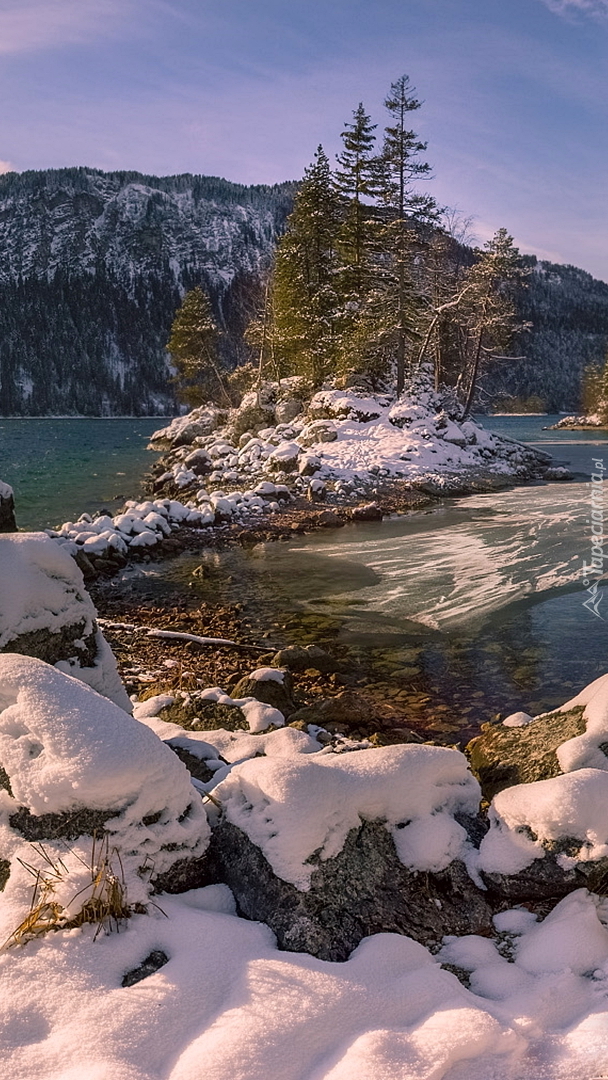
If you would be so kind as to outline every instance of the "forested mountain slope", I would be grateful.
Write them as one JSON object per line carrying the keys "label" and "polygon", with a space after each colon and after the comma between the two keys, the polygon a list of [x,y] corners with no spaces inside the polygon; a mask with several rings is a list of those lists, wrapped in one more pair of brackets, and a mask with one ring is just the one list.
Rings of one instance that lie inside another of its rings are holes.
{"label": "forested mountain slope", "polygon": [[[131,172],[106,173],[86,167],[0,175],[0,415],[99,415],[160,414],[174,411],[165,347],[173,318],[186,290],[200,283],[209,294],[216,316],[226,332],[223,340],[224,358],[230,367],[244,358],[242,332],[252,314],[261,271],[268,266],[293,203],[295,184],[247,187],[212,177],[186,175],[158,178]],[[497,361],[483,379],[477,406],[511,408],[519,400],[536,396],[550,411],[579,409],[582,371],[591,363],[602,364],[608,343],[608,285],[571,266],[560,266],[526,257],[532,271],[518,299],[521,318],[533,324],[509,350],[525,359]]]}
{"label": "forested mountain slope", "polygon": [[548,412],[581,410],[581,374],[590,365],[602,366],[608,348],[608,284],[573,266],[555,264],[528,256],[525,260],[533,270],[527,279],[527,287],[519,292],[518,306],[521,319],[531,324],[530,328],[518,336],[511,351],[525,359],[514,361],[498,361],[485,377],[482,404],[508,407],[513,398],[523,399],[537,396]]}
{"label": "forested mountain slope", "polygon": [[231,363],[237,359],[250,289],[269,260],[292,203],[294,185],[243,187],[217,178],[186,175],[160,178],[125,172],[105,173],[93,169],[75,168],[0,176],[0,415],[88,414],[93,415],[162,413],[173,410],[165,348],[174,314],[186,289],[201,283],[209,293],[218,319],[228,333],[224,345]]}

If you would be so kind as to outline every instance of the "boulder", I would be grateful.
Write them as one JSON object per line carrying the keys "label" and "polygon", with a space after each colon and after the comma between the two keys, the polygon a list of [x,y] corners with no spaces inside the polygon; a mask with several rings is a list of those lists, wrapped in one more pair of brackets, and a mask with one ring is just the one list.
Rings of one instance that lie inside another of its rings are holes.
{"label": "boulder", "polygon": [[289,646],[277,652],[272,660],[272,666],[278,668],[287,668],[292,671],[303,671],[309,668],[313,668],[324,674],[340,671],[341,664],[323,649],[316,645],[303,646]]}
{"label": "boulder", "polygon": [[326,442],[332,442],[337,440],[338,434],[335,424],[330,420],[317,420],[310,423],[303,428],[298,437],[298,441],[301,447],[308,448],[315,445]]}
{"label": "boulder", "polygon": [[205,475],[211,471],[213,467],[213,463],[211,458],[207,451],[201,448],[197,448],[186,456],[184,460],[184,465],[198,476]]}
{"label": "boulder", "polygon": [[366,698],[352,690],[345,690],[335,696],[298,709],[291,716],[291,722],[300,721],[326,728],[347,731],[358,727],[362,724],[367,724],[373,719],[374,713],[373,708]]}
{"label": "boulder", "polygon": [[309,484],[306,493],[307,500],[314,503],[326,501],[327,496],[327,490],[324,481],[312,479]]}
{"label": "boulder", "polygon": [[544,470],[543,474],[543,478],[548,481],[569,481],[574,479],[574,473],[569,469],[563,466],[553,466]]}
{"label": "boulder", "polygon": [[608,859],[606,855],[608,836],[605,808],[608,797],[608,771],[604,768],[581,768],[546,779],[504,788],[494,798],[488,812],[489,829],[480,845],[478,867],[490,893],[500,902],[516,903],[557,898],[582,887],[604,894],[608,883]]}
{"label": "boulder", "polygon": [[14,497],[12,488],[4,482],[0,481],[0,533],[5,532],[15,532],[17,528],[15,516]]}
{"label": "boulder", "polygon": [[322,465],[321,459],[314,455],[308,454],[304,454],[299,458],[298,465],[298,471],[301,476],[312,476],[321,469]]}
{"label": "boulder", "polygon": [[584,733],[587,726],[583,716],[584,706],[579,705],[566,712],[556,712],[540,717],[522,726],[512,726],[483,724],[482,734],[472,740],[465,749],[472,770],[480,782],[485,797],[490,802],[496,793],[509,786],[542,780],[557,776],[563,771],[559,763],[556,751],[561,744]]}
{"label": "boulder", "polygon": [[[167,876],[187,889],[198,885],[210,832],[205,811],[183,763],[152,731],[86,685],[32,657],[4,653],[0,658],[0,756],[4,790],[0,802],[2,841],[1,859],[10,864],[5,889],[6,910],[18,909],[27,896],[25,885],[33,885],[37,869],[44,876],[52,868],[56,877],[52,897],[58,925],[79,925],[78,921],[94,921],[94,917],[93,879],[116,881],[124,915],[147,905],[151,893]],[[34,877],[26,870],[33,866]]]}
{"label": "boulder", "polygon": [[241,915],[268,923],[283,948],[308,952],[328,960],[344,960],[364,936],[385,931],[407,934],[426,945],[438,943],[446,933],[474,933],[490,929],[490,909],[484,895],[468,875],[463,862],[482,827],[478,820],[479,788],[459,751],[437,746],[407,745],[340,753],[327,752],[253,758],[235,765],[214,791],[223,813],[212,834],[209,856],[212,876],[232,888]]}
{"label": "boulder", "polygon": [[350,510],[350,516],[353,521],[373,521],[382,520],[383,514],[377,503],[374,502],[354,507]]}
{"label": "boulder", "polygon": [[411,871],[400,862],[388,831],[381,822],[365,822],[350,832],[340,854],[323,862],[316,859],[309,890],[304,892],[277,876],[261,851],[241,829],[225,820],[213,831],[208,857],[209,880],[226,882],[234,893],[239,915],[265,923],[275,932],[280,949],[304,952],[328,961],[344,961],[363,938],[376,933],[392,932],[406,935],[426,946],[439,944],[446,934],[490,933],[492,911],[482,891],[475,886],[461,861],[454,860],[445,871],[434,874]]}
{"label": "boulder", "polygon": [[345,522],[342,517],[334,511],[327,509],[318,513],[314,520],[316,526],[326,528],[339,528],[344,526]]}
{"label": "boulder", "polygon": [[150,444],[151,448],[156,450],[169,447],[176,448],[193,444],[197,438],[202,438],[210,434],[224,422],[227,414],[216,407],[211,405],[203,405],[182,416],[174,418],[168,426],[153,433]]}
{"label": "boulder", "polygon": [[382,406],[377,398],[359,392],[354,388],[347,390],[338,390],[320,391],[312,399],[308,410],[313,415],[339,419],[347,419],[362,423],[366,423],[380,417],[382,410]]}
{"label": "boulder", "polygon": [[0,653],[7,652],[36,657],[82,680],[126,711],[131,712],[131,703],[120,679],[115,660],[96,622],[96,610],[84,586],[83,576],[75,561],[61,545],[43,533],[24,533],[0,537]]}
{"label": "boulder", "polygon": [[242,730],[248,730],[249,726],[243,712],[238,706],[209,700],[203,700],[195,694],[190,694],[186,700],[177,699],[171,704],[162,709],[159,715],[163,721],[176,724],[183,728],[198,731],[222,728],[229,731]]}
{"label": "boulder", "polygon": [[293,699],[293,686],[290,674],[287,670],[276,668],[260,668],[239,680],[230,693],[232,698],[236,700],[249,697],[266,704],[278,710],[286,717],[290,716],[295,710],[296,706]]}
{"label": "boulder", "polygon": [[294,398],[278,402],[275,408],[275,416],[277,424],[284,423],[288,423],[303,412],[303,406],[302,402]]}
{"label": "boulder", "polygon": [[291,472],[297,470],[298,459],[301,453],[301,448],[296,442],[281,442],[273,452],[269,456],[267,460],[267,468],[274,471]]}

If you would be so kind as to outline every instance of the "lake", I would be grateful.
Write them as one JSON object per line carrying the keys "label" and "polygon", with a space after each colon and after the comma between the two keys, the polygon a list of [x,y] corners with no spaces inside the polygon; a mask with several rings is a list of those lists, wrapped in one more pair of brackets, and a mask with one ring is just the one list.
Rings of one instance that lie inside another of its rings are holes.
{"label": "lake", "polygon": [[15,491],[16,514],[19,528],[32,530],[55,526],[66,520],[74,520],[85,511],[90,513],[105,507],[114,511],[128,498],[142,494],[142,478],[158,455],[145,450],[151,434],[169,421],[167,417],[139,418],[0,418],[0,479],[11,485]]}

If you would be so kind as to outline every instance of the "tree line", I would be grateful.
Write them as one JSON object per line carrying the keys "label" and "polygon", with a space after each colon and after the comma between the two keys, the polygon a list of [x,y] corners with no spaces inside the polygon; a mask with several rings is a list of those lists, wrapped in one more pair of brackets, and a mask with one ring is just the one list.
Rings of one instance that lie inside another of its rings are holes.
{"label": "tree line", "polygon": [[[420,183],[432,178],[426,155],[427,145],[411,127],[411,116],[422,107],[406,74],[391,85],[384,103],[387,116],[381,139],[363,104],[359,104],[341,133],[342,147],[333,169],[322,145],[305,171],[273,262],[263,282],[258,307],[244,333],[258,379],[302,375],[313,389],[332,379],[343,385],[364,384],[372,389],[392,387],[398,395],[423,375],[437,386],[453,386],[466,414],[471,410],[482,370],[507,351],[514,332],[523,330],[515,298],[530,271],[504,227],[480,249],[468,247],[458,215],[442,209]],[[168,348],[176,371],[175,380],[181,398],[192,404],[209,397],[226,401],[231,394],[218,355],[219,333],[205,292],[199,287],[187,294],[174,322]]]}

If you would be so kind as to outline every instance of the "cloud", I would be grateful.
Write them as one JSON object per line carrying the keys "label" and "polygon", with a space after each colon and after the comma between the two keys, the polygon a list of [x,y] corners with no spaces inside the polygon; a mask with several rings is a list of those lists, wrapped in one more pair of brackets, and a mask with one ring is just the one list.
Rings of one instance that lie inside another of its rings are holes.
{"label": "cloud", "polygon": [[130,6],[127,2],[120,4],[119,0],[7,0],[0,11],[0,54],[12,54],[76,44],[82,44],[93,39],[106,36],[118,17]]}
{"label": "cloud", "polygon": [[608,0],[543,0],[547,7],[553,12],[560,15],[583,14],[596,18],[603,18],[608,17]]}
{"label": "cloud", "polygon": [[10,162],[6,161],[0,160],[0,175],[15,171],[14,166]]}

